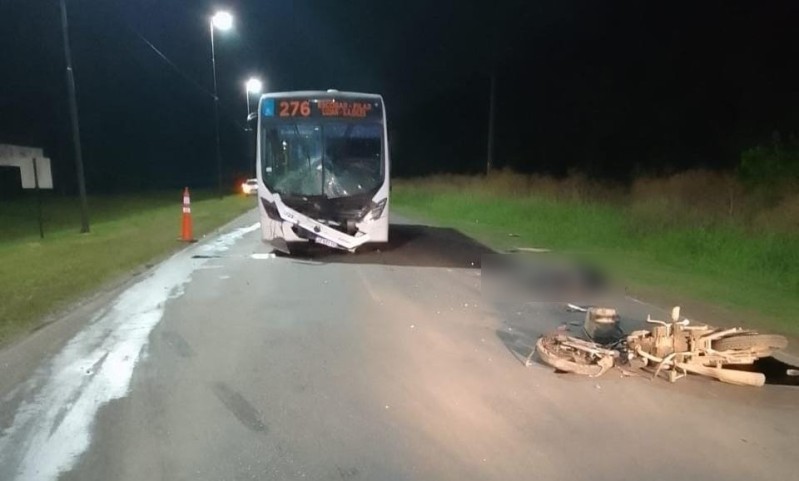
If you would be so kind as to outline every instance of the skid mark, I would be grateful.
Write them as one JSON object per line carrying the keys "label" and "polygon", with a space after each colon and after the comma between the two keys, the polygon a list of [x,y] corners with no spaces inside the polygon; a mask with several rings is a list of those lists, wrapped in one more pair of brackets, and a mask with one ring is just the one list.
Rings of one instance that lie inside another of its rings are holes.
{"label": "skid mark", "polygon": [[212,389],[215,395],[230,412],[247,428],[253,431],[260,432],[265,432],[267,428],[261,419],[261,413],[254,407],[238,392],[232,389],[226,384],[222,382],[213,383]]}
{"label": "skid mark", "polygon": [[162,333],[161,337],[180,357],[187,358],[194,356],[194,352],[190,345],[179,333],[172,331],[167,331]]}

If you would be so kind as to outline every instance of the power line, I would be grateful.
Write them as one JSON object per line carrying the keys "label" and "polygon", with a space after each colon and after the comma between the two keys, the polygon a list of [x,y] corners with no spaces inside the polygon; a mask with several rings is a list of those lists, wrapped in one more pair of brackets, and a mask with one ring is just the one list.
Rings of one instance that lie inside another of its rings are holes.
{"label": "power line", "polygon": [[127,28],[151,49],[163,60],[177,73],[185,80],[207,95],[212,98],[214,97],[213,93],[208,90],[191,78],[185,73],[172,61],[162,52],[143,36],[128,25],[123,25]]}
{"label": "power line", "polygon": [[[215,95],[192,78],[186,73],[174,62],[170,59],[150,41],[135,29],[122,20],[118,18],[118,23],[128,30],[146,45],[168,65],[181,77],[204,94],[213,99]],[[229,121],[233,123],[242,130],[246,130],[246,126],[234,119],[235,117],[230,110],[224,107],[220,101],[220,109],[225,115]]]}
{"label": "power line", "polygon": [[[198,83],[192,79],[164,54],[148,40],[142,35],[127,25],[124,25],[149,47],[182,77],[201,91],[213,99],[215,97],[213,93],[203,87]],[[245,126],[235,119],[234,115],[230,112],[231,111],[220,104],[220,110],[225,113],[225,116],[238,127],[243,130],[246,130]]]}

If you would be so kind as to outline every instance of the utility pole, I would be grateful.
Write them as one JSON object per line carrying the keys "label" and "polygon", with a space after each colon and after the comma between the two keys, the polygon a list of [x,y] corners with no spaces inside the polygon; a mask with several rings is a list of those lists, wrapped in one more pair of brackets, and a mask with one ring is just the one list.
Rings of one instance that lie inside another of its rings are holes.
{"label": "utility pole", "polygon": [[218,194],[221,199],[223,197],[222,178],[222,165],[220,139],[219,126],[219,101],[217,87],[217,81],[215,55],[214,34],[214,25],[212,20],[210,26],[211,44],[213,80],[214,96],[214,110],[215,132],[215,140],[217,167]]}
{"label": "utility pole", "polygon": [[494,147],[495,115],[495,89],[496,77],[495,72],[492,71],[490,81],[489,111],[488,120],[487,158],[486,161],[486,175],[488,175],[493,167],[494,161]]}
{"label": "utility pole", "polygon": [[218,193],[220,200],[223,196],[223,187],[222,160],[220,142],[219,119],[219,100],[217,86],[217,79],[215,55],[215,42],[214,36],[215,30],[226,31],[233,27],[233,16],[228,12],[223,10],[215,13],[209,20],[211,47],[211,57],[213,76],[214,112],[216,151],[217,169]]}
{"label": "utility pole", "polygon": [[[255,134],[251,133],[255,130],[251,127],[252,120],[256,120],[256,126],[257,124],[257,111],[251,120],[250,97],[250,93],[261,94],[263,87],[263,82],[255,77],[250,77],[245,84],[245,92],[247,104],[247,121],[245,131],[245,135],[247,136],[248,152],[252,160],[251,173],[254,177],[257,176],[256,167],[256,159],[257,151]],[[258,102],[256,102],[256,111],[258,108]]]}
{"label": "utility pole", "polygon": [[256,155],[255,150],[257,149],[252,147],[255,141],[251,125],[250,94],[250,89],[245,89],[247,104],[247,115],[245,127],[245,135],[247,139],[248,148],[247,153],[251,159],[251,169],[250,173],[253,177],[257,177],[256,166]]}
{"label": "utility pole", "polygon": [[75,84],[73,72],[68,30],[68,20],[65,0],[60,0],[61,20],[66,66],[66,72],[69,102],[77,177],[81,209],[81,233],[86,233],[90,232],[84,172],[80,139],[80,135]]}

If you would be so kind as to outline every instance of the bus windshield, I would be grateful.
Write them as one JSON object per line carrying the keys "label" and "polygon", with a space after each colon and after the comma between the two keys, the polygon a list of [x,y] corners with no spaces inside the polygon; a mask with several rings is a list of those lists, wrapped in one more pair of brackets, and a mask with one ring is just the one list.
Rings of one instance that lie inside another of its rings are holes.
{"label": "bus windshield", "polygon": [[262,135],[262,174],[264,182],[271,191],[285,195],[306,197],[311,196],[322,196],[330,199],[370,193],[379,188],[383,181],[382,124],[374,122],[280,122],[264,124]]}

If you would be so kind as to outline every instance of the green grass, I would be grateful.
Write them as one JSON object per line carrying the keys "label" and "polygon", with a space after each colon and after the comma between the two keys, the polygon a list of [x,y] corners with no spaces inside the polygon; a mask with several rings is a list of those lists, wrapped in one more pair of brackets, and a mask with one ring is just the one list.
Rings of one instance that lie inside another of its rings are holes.
{"label": "green grass", "polygon": [[[45,239],[40,241],[36,219],[36,204],[32,198],[0,202],[0,345],[35,327],[45,315],[72,302],[106,282],[119,277],[137,267],[153,261],[183,246],[179,243],[182,192],[171,192],[89,198],[91,221],[91,234],[79,234],[79,212],[77,200],[73,198],[49,197],[44,200]],[[192,192],[192,209],[195,238],[209,232],[254,206],[252,198],[230,196],[220,200],[207,193]]]}
{"label": "green grass", "polygon": [[726,222],[688,222],[680,213],[648,209],[641,205],[628,202],[593,201],[557,199],[528,192],[516,193],[482,187],[473,180],[461,182],[456,177],[455,182],[417,181],[396,182],[392,194],[392,209],[456,228],[494,247],[503,248],[525,246],[550,248],[557,251],[579,253],[606,267],[609,273],[634,291],[645,293],[661,302],[702,303],[740,314],[734,322],[742,321],[795,336],[799,334],[799,236],[796,232],[756,230]]}

